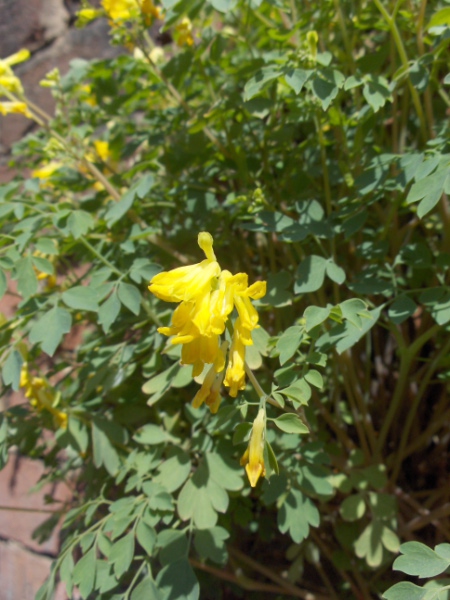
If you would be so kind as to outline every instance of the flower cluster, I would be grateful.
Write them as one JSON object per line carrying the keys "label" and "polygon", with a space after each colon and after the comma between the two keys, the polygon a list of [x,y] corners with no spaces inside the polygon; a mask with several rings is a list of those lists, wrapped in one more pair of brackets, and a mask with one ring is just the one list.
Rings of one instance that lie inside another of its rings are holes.
{"label": "flower cluster", "polygon": [[57,407],[60,397],[44,378],[38,377],[32,377],[29,372],[27,363],[23,363],[20,380],[20,386],[25,389],[25,397],[29,399],[31,405],[39,412],[45,410],[52,414],[55,426],[63,429],[67,429],[67,413],[58,409]]}
{"label": "flower cluster", "polygon": [[102,6],[110,18],[114,21],[118,21],[131,19],[138,15],[138,10],[146,17],[160,19],[161,17],[161,9],[153,4],[152,0],[102,0]]}
{"label": "flower cluster", "polygon": [[5,101],[0,101],[0,114],[4,115],[11,114],[22,114],[28,118],[32,117],[27,105],[23,100],[24,91],[20,79],[16,76],[12,70],[11,66],[27,60],[30,56],[30,51],[23,49],[18,52],[4,59],[0,59],[0,96],[6,96],[11,100]]}
{"label": "flower cluster", "polygon": [[181,21],[175,26],[174,31],[174,37],[176,42],[179,47],[186,45],[191,46],[194,44],[194,39],[192,35],[192,23],[188,17],[183,17]]}
{"label": "flower cluster", "polygon": [[[222,381],[229,389],[230,396],[236,397],[239,390],[245,389],[245,347],[253,344],[251,333],[258,325],[258,313],[250,301],[262,298],[266,292],[266,282],[260,280],[249,286],[247,273],[240,273],[233,275],[229,270],[222,270],[216,259],[213,249],[213,238],[208,232],[201,232],[198,237],[198,243],[207,258],[198,264],[182,267],[157,274],[150,282],[149,290],[161,300],[179,303],[173,314],[171,326],[157,329],[162,335],[172,336],[171,344],[182,344],[181,363],[193,366],[193,377],[200,375],[207,364],[211,365],[201,389],[194,399],[194,406],[199,406],[204,402],[209,406],[212,412],[216,412],[220,402],[219,392]],[[234,308],[238,315],[234,323],[228,355],[228,363],[225,371],[228,342],[222,342],[222,338]]]}

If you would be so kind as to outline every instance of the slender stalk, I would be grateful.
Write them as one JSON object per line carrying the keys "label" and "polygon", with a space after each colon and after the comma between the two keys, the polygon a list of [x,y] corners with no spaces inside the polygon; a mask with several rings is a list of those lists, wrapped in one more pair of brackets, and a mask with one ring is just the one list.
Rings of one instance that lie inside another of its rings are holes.
{"label": "slender stalk", "polygon": [[392,484],[394,484],[397,480],[404,458],[405,449],[414,420],[419,406],[429,384],[431,378],[434,374],[437,367],[442,358],[447,355],[450,348],[450,339],[443,346],[428,366],[427,371],[421,379],[420,387],[409,409],[398,448],[395,454],[396,460],[391,477]]}
{"label": "slender stalk", "polygon": [[79,240],[97,259],[110,269],[117,275],[122,279],[125,275],[120,271],[109,261],[96,250],[82,235]]}
{"label": "slender stalk", "polygon": [[[402,65],[405,69],[409,69],[409,63],[402,39],[394,18],[395,12],[392,16],[388,13],[381,0],[374,0],[374,2],[387,24],[393,37]],[[418,118],[419,117],[421,134],[424,142],[426,142],[428,138],[426,122],[418,93],[409,76],[408,77],[408,85]]]}
{"label": "slender stalk", "polygon": [[390,429],[399,407],[403,401],[406,388],[409,382],[409,375],[411,366],[418,352],[423,345],[440,330],[440,325],[434,325],[418,338],[407,348],[405,348],[401,354],[401,359],[399,375],[395,390],[376,445],[375,454],[380,457]]}
{"label": "slender stalk", "polygon": [[274,572],[272,570],[256,561],[246,554],[235,548],[228,545],[228,550],[229,554],[235,557],[240,563],[244,563],[252,569],[260,573],[269,579],[270,579],[276,583],[283,589],[282,594],[288,594],[295,597],[303,598],[306,600],[325,600],[324,596],[307,591],[299,588]]}

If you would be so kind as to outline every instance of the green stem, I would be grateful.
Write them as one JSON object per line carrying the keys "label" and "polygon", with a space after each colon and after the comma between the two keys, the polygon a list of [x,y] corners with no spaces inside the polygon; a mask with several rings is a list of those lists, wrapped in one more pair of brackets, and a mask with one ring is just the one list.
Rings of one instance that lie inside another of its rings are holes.
{"label": "green stem", "polygon": [[428,386],[430,380],[443,356],[447,355],[450,348],[450,338],[437,354],[428,366],[427,371],[421,379],[421,384],[412,404],[409,409],[404,427],[402,433],[401,440],[395,455],[396,457],[396,462],[391,477],[391,481],[393,484],[397,481],[404,458],[405,449],[414,420],[420,403]]}
{"label": "green stem", "polygon": [[401,354],[401,361],[399,375],[393,397],[386,416],[376,445],[375,454],[380,457],[390,429],[399,407],[404,399],[405,390],[408,384],[410,368],[417,354],[422,346],[442,328],[438,325],[434,325],[412,343],[409,347],[405,348]]}
{"label": "green stem", "polygon": [[[374,2],[387,24],[393,37],[400,59],[402,65],[405,69],[409,69],[409,62],[402,39],[394,18],[395,10],[391,17],[380,0],[374,0]],[[418,93],[409,76],[408,77],[408,84],[413,101],[420,123],[421,134],[425,143],[428,138],[426,122]]]}
{"label": "green stem", "polygon": [[81,236],[79,240],[88,250],[106,266],[122,279],[124,278],[124,274],[120,271],[109,261],[96,250],[85,238]]}

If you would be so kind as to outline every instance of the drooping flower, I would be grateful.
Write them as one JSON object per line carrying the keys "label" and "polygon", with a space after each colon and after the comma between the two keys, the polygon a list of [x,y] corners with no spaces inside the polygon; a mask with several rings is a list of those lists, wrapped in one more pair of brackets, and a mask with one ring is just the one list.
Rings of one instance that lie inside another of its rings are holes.
{"label": "drooping flower", "polygon": [[265,443],[266,419],[266,413],[265,408],[260,408],[254,421],[248,446],[240,462],[245,468],[251,487],[255,487],[259,478],[265,475],[264,451]]}
{"label": "drooping flower", "polygon": [[195,408],[199,408],[204,402],[210,409],[211,413],[215,414],[218,410],[221,401],[220,390],[223,379],[223,372],[217,373],[214,365],[209,369],[201,386],[194,398],[191,405]]}
{"label": "drooping flower", "polygon": [[59,399],[58,395],[44,378],[31,376],[29,372],[27,363],[23,363],[20,379],[20,387],[25,388],[25,397],[29,399],[31,405],[39,412],[46,410],[52,414],[55,426],[63,429],[67,429],[67,423],[68,417],[67,413],[57,408]]}
{"label": "drooping flower", "polygon": [[11,68],[11,66],[27,60],[30,56],[30,51],[23,49],[4,59],[0,59],[0,95],[2,91],[2,87],[6,90],[14,94],[23,95],[23,87],[18,77],[14,73]]}
{"label": "drooping flower", "polygon": [[174,35],[177,45],[181,47],[185,45],[192,46],[194,43],[194,39],[192,35],[192,23],[188,17],[184,17],[175,27]]}
{"label": "drooping flower", "polygon": [[0,101],[0,112],[2,115],[13,114],[22,114],[28,118],[32,118],[32,115],[28,108],[27,104],[25,102],[17,101]]}
{"label": "drooping flower", "polygon": [[[207,257],[202,262],[158,274],[150,281],[149,290],[161,300],[180,303],[173,313],[171,325],[158,328],[158,332],[171,338],[171,344],[182,344],[181,363],[185,365],[192,365],[194,377],[201,374],[206,365],[213,365],[203,383],[203,389],[194,402],[199,406],[208,396],[215,380],[214,375],[222,372],[225,368],[227,344],[223,346],[221,336],[225,334],[227,322],[236,307],[238,316],[235,323],[224,384],[230,388],[230,395],[235,398],[239,390],[245,389],[245,346],[254,344],[250,333],[258,326],[258,313],[249,300],[264,297],[267,283],[259,281],[248,287],[248,276],[244,273],[233,274],[227,270],[221,270],[213,250],[213,238],[208,232],[201,232],[198,237],[198,242]],[[213,401],[208,405],[216,407]]]}

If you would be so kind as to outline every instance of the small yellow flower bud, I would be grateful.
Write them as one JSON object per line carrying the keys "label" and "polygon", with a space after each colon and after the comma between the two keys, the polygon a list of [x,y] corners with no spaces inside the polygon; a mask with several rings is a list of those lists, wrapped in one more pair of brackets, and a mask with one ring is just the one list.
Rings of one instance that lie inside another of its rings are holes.
{"label": "small yellow flower bud", "polygon": [[259,478],[266,475],[263,452],[264,454],[265,441],[266,419],[266,413],[265,408],[260,408],[257,416],[253,424],[251,435],[248,447],[241,460],[241,466],[245,466],[245,468],[251,487],[255,487]]}

